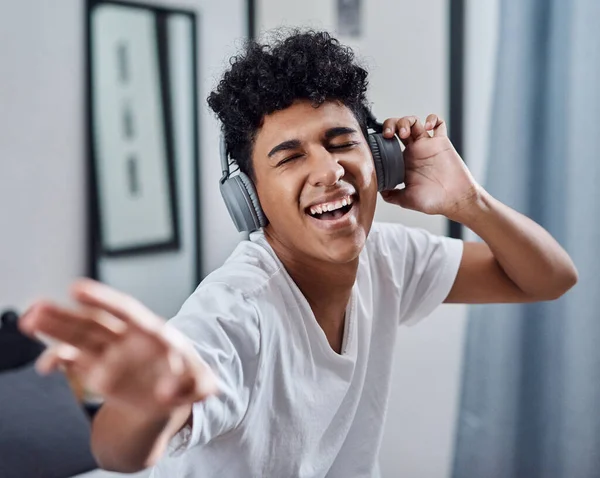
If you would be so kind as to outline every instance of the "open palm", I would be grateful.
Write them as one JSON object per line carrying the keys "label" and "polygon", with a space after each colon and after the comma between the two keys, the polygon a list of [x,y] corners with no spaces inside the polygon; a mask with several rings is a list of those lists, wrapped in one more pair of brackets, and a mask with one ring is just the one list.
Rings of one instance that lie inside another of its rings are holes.
{"label": "open palm", "polygon": [[47,373],[59,367],[67,368],[88,390],[98,393],[106,399],[134,413],[151,414],[155,416],[168,415],[175,407],[203,399],[216,391],[214,374],[201,360],[185,337],[134,299],[102,284],[89,280],[81,280],[73,286],[72,295],[79,304],[79,308],[65,308],[49,302],[41,302],[33,306],[20,321],[20,328],[31,336],[41,333],[59,342],[45,351],[36,364],[40,372]]}

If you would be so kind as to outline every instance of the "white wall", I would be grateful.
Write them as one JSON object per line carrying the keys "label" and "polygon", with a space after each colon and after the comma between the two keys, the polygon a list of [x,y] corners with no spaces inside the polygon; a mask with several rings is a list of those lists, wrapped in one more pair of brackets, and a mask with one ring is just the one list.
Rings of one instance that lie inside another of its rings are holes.
{"label": "white wall", "polygon": [[83,183],[85,159],[83,136],[85,122],[83,107],[83,18],[82,1],[46,2],[42,0],[23,0],[5,5],[0,20],[0,294],[0,309],[10,305],[21,307],[39,295],[65,298],[67,285],[73,278],[82,274],[85,266],[85,235],[84,218],[86,208]]}
{"label": "white wall", "polygon": [[475,0],[469,0],[465,3],[467,7],[466,28],[465,103],[465,111],[464,126],[467,136],[464,146],[464,156],[475,179],[483,184],[485,182],[486,164],[489,153],[488,147],[491,130],[491,115],[493,92],[496,75],[496,54],[498,39],[499,0],[487,0],[483,2]]}
{"label": "white wall", "polygon": [[[42,0],[22,0],[7,4],[0,18],[0,171],[0,310],[12,305],[22,310],[33,300],[42,296],[66,301],[68,284],[86,272],[86,225],[85,164],[87,160],[84,139],[86,121],[84,107],[84,2],[80,0],[49,2]],[[155,3],[193,9],[201,12],[199,35],[199,88],[203,263],[205,273],[219,266],[238,242],[239,237],[228,216],[218,190],[218,180],[221,176],[218,152],[218,123],[206,107],[205,98],[226,65],[226,58],[235,51],[246,32],[245,0],[223,0],[217,3],[206,0],[163,0]],[[155,271],[163,283],[169,283],[169,276]],[[128,289],[130,285],[118,283]]]}
{"label": "white wall", "polygon": [[[380,456],[383,478],[402,476],[411,477],[443,478],[451,475],[456,420],[460,394],[462,357],[466,319],[466,306],[445,304],[414,328],[400,328],[388,417]],[[409,0],[363,0],[363,36],[359,38],[337,37],[343,42],[352,46],[370,71],[370,98],[376,115],[380,118],[416,114],[423,119],[432,111],[448,118],[448,0],[417,2]],[[486,131],[493,73],[488,68],[492,60],[495,14],[496,1],[484,5],[480,2],[468,2],[470,7],[467,38],[470,44],[467,76],[468,102],[466,124],[469,136],[465,148],[478,178],[482,177],[487,136],[479,134]],[[335,32],[337,0],[309,0],[302,2],[287,0],[258,0],[258,25],[262,31],[281,26],[309,26]],[[400,222],[412,226],[423,227],[434,233],[446,234],[445,218],[428,216],[399,209],[380,200],[375,220]]]}

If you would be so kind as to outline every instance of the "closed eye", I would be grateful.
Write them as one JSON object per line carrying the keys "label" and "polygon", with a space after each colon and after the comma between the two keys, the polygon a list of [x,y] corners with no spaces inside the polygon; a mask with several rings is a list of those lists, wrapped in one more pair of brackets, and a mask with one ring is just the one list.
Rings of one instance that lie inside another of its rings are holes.
{"label": "closed eye", "polygon": [[329,149],[336,150],[350,149],[350,148],[359,144],[358,142],[349,142],[347,143],[346,143],[338,145],[331,145],[330,144]]}
{"label": "closed eye", "polygon": [[[344,150],[349,149],[361,143],[358,142],[349,142],[344,144],[336,145],[329,145],[327,149],[334,150]],[[275,166],[278,167],[295,160],[302,157],[302,154],[296,154],[279,161]]]}
{"label": "closed eye", "polygon": [[277,167],[281,166],[285,164],[301,157],[303,156],[301,154],[298,154],[285,158],[277,163],[276,166]]}

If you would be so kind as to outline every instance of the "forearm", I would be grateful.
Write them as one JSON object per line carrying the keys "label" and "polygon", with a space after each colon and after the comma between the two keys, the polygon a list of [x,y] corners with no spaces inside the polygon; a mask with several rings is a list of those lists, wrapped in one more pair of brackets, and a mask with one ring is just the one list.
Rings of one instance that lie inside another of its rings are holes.
{"label": "forearm", "polygon": [[475,202],[469,207],[460,212],[456,219],[472,230],[487,243],[499,265],[516,286],[531,298],[541,300],[554,299],[574,285],[577,280],[577,270],[566,252],[546,230],[533,221],[498,201],[482,189]]}
{"label": "forearm", "polygon": [[153,417],[133,414],[129,411],[107,403],[99,411],[94,420],[92,428],[92,452],[100,467],[107,470],[128,473],[139,471],[153,465],[163,454],[171,437],[188,422],[191,416],[191,405],[184,406],[173,412],[170,416],[160,417]]}

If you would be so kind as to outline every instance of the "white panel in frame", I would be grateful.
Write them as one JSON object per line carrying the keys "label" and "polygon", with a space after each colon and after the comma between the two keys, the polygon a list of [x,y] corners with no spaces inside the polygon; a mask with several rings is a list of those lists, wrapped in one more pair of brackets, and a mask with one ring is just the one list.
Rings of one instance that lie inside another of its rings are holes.
{"label": "white panel in frame", "polygon": [[157,15],[154,11],[131,6],[112,4],[100,4],[94,7],[91,22],[91,131],[101,252],[107,255],[116,255],[179,248],[179,236],[174,189],[174,172],[168,127],[170,127],[166,60],[159,52],[166,52],[166,46],[159,43]]}

